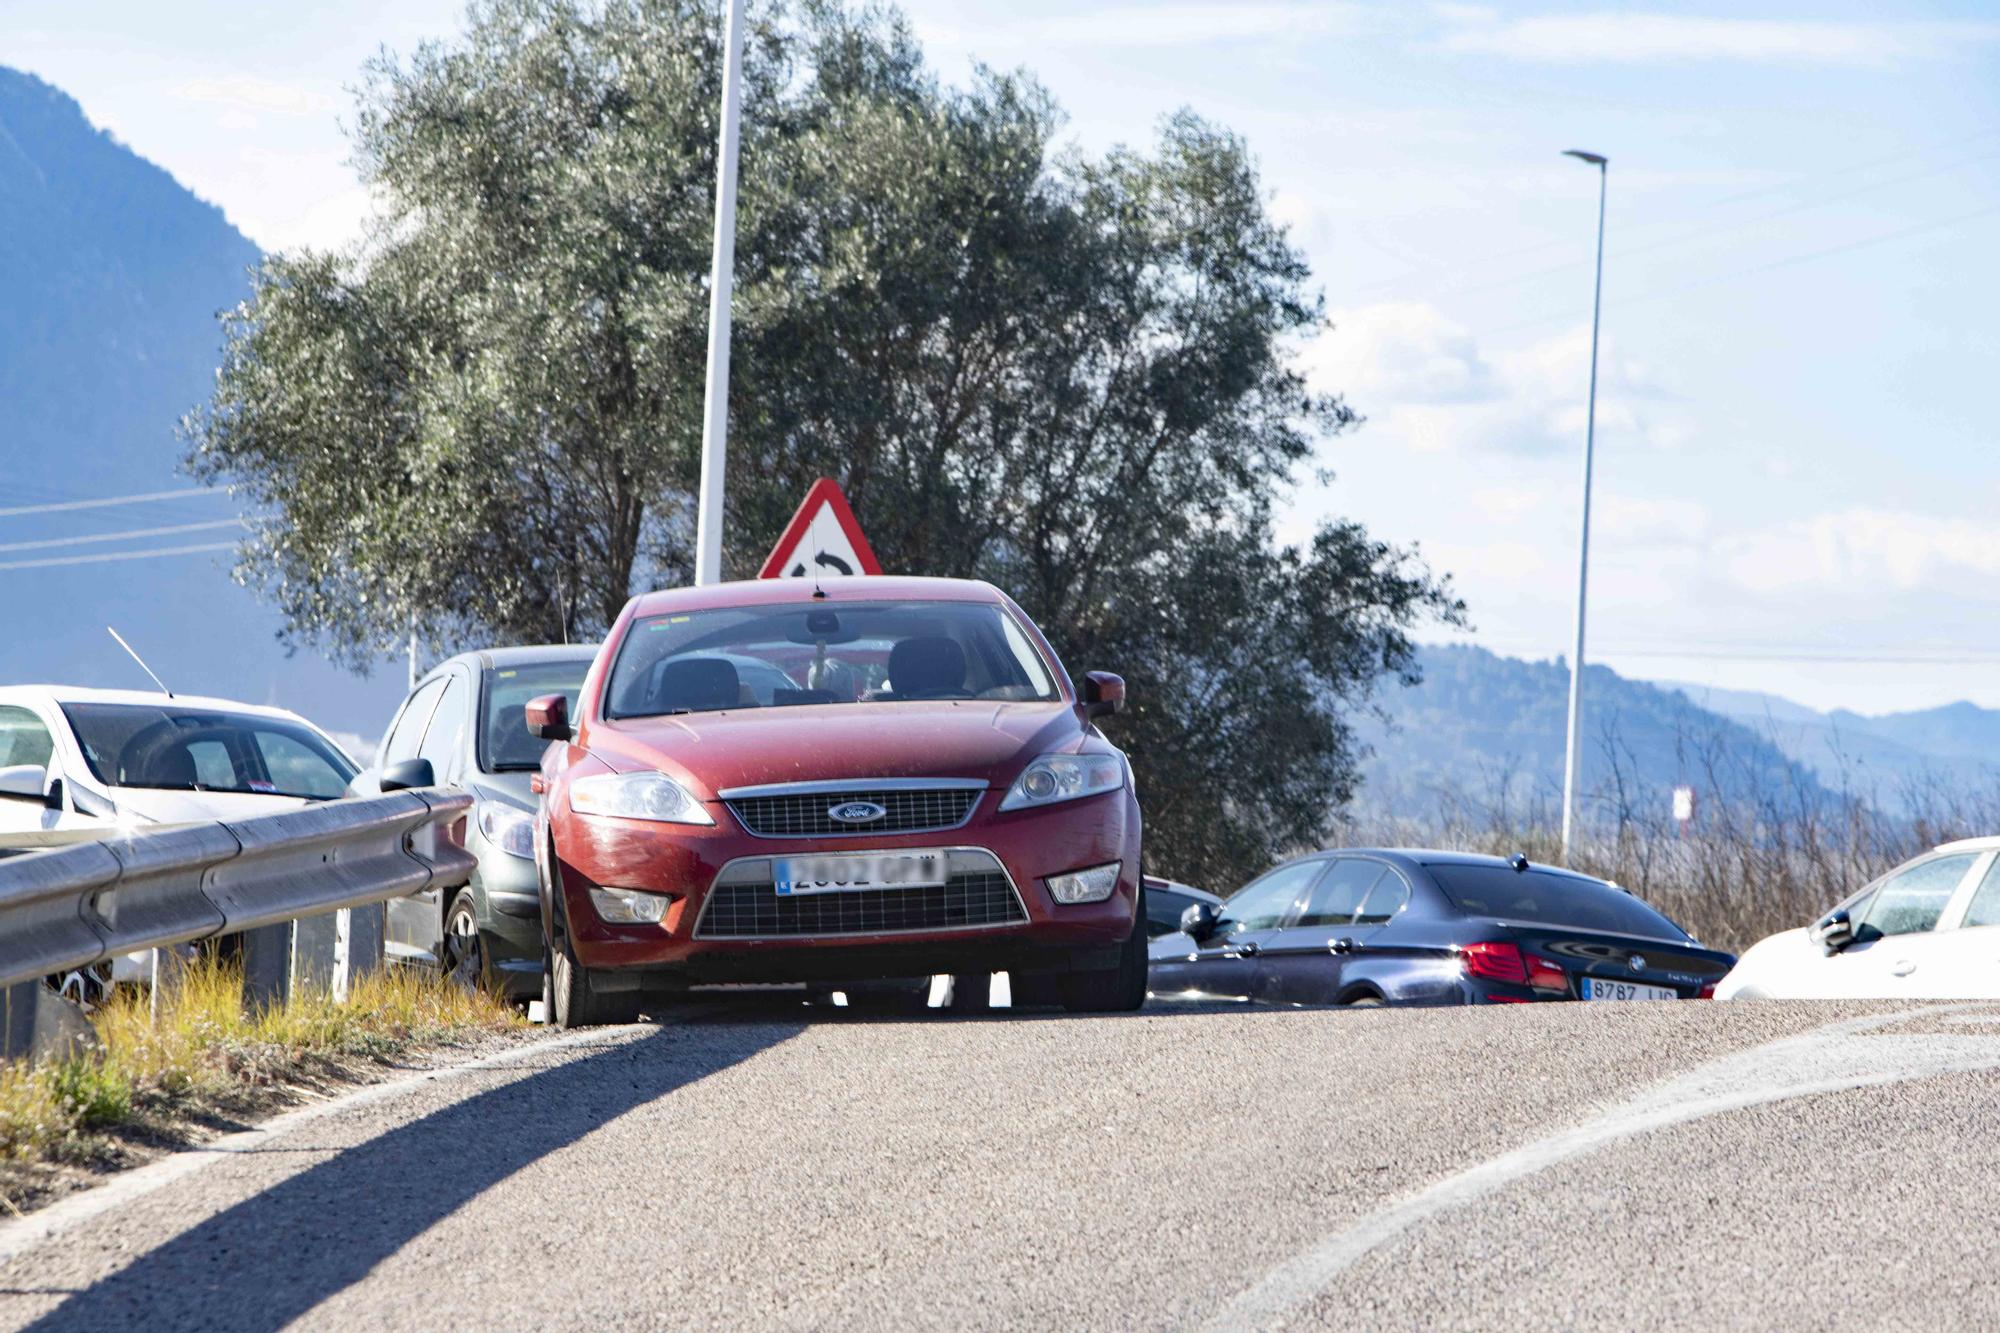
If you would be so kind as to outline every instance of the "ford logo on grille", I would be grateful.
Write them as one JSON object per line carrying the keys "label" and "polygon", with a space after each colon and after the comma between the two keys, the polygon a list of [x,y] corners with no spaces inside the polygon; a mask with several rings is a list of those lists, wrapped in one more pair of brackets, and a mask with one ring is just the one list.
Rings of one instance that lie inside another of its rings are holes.
{"label": "ford logo on grille", "polygon": [[826,813],[830,819],[841,823],[852,824],[870,823],[884,818],[888,811],[882,806],[870,801],[856,800],[842,803],[829,807]]}

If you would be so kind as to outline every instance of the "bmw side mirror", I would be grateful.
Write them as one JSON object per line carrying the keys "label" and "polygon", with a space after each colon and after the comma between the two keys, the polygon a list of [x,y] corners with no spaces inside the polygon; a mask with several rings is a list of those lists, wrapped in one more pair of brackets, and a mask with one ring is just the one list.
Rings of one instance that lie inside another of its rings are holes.
{"label": "bmw side mirror", "polygon": [[1179,929],[1198,943],[1204,943],[1215,935],[1220,919],[1214,907],[1206,902],[1196,902],[1188,906],[1181,915]]}
{"label": "bmw side mirror", "polygon": [[567,715],[567,699],[562,693],[536,697],[525,705],[526,727],[530,734],[544,740],[568,741],[574,734]]}
{"label": "bmw side mirror", "polygon": [[39,765],[15,765],[0,768],[0,798],[24,800],[46,805],[50,802],[47,769]]}
{"label": "bmw side mirror", "polygon": [[433,766],[428,759],[418,757],[402,760],[385,766],[381,772],[379,783],[380,790],[384,793],[416,788],[426,788],[435,785]]}
{"label": "bmw side mirror", "polygon": [[1829,956],[1845,948],[1854,941],[1854,931],[1850,913],[1844,909],[1833,911],[1811,926],[1809,934],[1813,942],[1821,946]]}
{"label": "bmw side mirror", "polygon": [[1108,672],[1092,671],[1085,674],[1082,693],[1085,713],[1092,717],[1110,715],[1123,710],[1127,689],[1121,676]]}

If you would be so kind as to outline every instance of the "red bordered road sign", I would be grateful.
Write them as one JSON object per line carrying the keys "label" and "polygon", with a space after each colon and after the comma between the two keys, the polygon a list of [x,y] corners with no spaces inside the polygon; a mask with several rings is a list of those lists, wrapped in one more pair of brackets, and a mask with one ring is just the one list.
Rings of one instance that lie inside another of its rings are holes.
{"label": "red bordered road sign", "polygon": [[829,477],[817,479],[759,571],[759,578],[855,575],[879,575],[882,571],[839,485]]}

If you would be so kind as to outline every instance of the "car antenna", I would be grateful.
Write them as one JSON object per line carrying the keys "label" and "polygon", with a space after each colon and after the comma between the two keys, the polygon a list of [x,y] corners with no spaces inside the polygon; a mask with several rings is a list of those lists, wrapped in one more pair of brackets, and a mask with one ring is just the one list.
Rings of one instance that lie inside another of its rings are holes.
{"label": "car antenna", "polygon": [[113,628],[107,625],[107,631],[153,681],[168,698],[174,698],[173,693],[123,637]]}
{"label": "car antenna", "polygon": [[1508,858],[1508,865],[1517,873],[1523,873],[1528,869],[1530,864],[1525,854],[1517,852]]}

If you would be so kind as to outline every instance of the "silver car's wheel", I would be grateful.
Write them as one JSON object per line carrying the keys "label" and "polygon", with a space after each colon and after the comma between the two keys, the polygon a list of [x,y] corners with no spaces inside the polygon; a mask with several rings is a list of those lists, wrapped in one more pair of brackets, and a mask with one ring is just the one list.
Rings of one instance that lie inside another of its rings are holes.
{"label": "silver car's wheel", "polygon": [[477,923],[473,897],[470,890],[464,890],[455,898],[446,919],[442,942],[441,968],[450,981],[467,989],[476,989],[485,984],[485,948]]}
{"label": "silver car's wheel", "polygon": [[94,1012],[108,1000],[113,989],[113,963],[105,961],[47,977],[47,984],[65,998],[73,1002],[86,1014]]}

